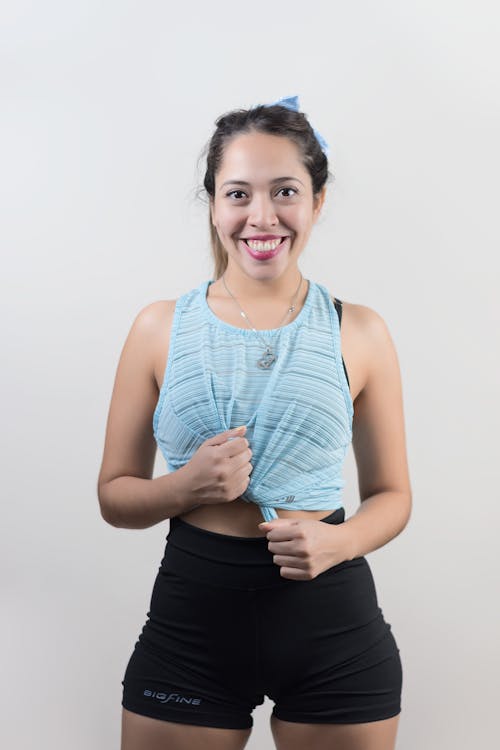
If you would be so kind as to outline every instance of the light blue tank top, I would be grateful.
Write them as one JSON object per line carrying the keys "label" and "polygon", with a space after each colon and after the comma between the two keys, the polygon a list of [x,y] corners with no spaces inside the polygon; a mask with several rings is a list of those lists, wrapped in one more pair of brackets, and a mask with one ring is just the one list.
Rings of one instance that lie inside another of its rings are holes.
{"label": "light blue tank top", "polygon": [[[310,281],[304,305],[293,322],[276,329],[259,330],[259,337],[251,330],[233,326],[219,319],[209,307],[206,295],[212,280],[207,280],[177,299],[172,323],[168,359],[153,419],[154,436],[170,471],[175,471],[189,461],[196,449],[209,437],[243,424],[247,426],[245,436],[252,451],[250,481],[242,499],[259,505],[264,519],[278,518],[275,508],[306,510],[336,509],[342,506],[343,464],[352,436],[353,404],[341,355],[339,318],[328,291],[323,285]],[[262,339],[271,343],[277,359],[268,370],[256,365],[265,350]]]}

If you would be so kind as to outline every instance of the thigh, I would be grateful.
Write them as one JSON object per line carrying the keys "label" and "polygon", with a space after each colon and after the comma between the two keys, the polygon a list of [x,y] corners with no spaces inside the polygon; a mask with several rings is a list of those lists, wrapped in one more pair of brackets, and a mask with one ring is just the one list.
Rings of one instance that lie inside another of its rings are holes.
{"label": "thigh", "polygon": [[283,721],[271,715],[271,730],[277,750],[322,750],[394,750],[395,746],[398,726],[400,717],[398,715],[391,718],[372,722],[353,724],[308,724]]}
{"label": "thigh", "polygon": [[163,568],[158,573],[153,589],[148,617],[125,670],[122,705],[128,712],[163,721],[210,728],[243,730],[253,726],[251,712],[255,706],[264,702],[264,697],[256,692],[253,677],[255,670],[254,628],[250,614],[247,592],[202,584]]}
{"label": "thigh", "polygon": [[366,558],[360,557],[333,567],[311,581],[292,582],[275,592],[264,592],[260,600],[260,620],[266,623],[266,635],[263,639],[259,663],[262,684],[267,694],[275,703],[272,714],[283,721],[307,724],[357,724],[377,722],[397,716],[401,709],[402,668],[399,650],[389,623],[385,620],[379,605],[372,574]]}
{"label": "thigh", "polygon": [[131,712],[123,708],[122,713],[121,743],[120,750],[192,750],[197,747],[206,750],[243,750],[248,741],[252,729],[230,729],[196,726],[155,719]]}

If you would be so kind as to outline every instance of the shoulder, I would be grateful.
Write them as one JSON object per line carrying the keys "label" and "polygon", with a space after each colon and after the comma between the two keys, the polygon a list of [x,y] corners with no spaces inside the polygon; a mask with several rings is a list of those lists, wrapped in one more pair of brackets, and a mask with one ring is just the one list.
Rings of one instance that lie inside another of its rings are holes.
{"label": "shoulder", "polygon": [[171,299],[167,300],[160,300],[149,303],[140,309],[136,315],[132,327],[137,333],[147,336],[154,336],[163,325],[171,319],[174,313],[176,303],[176,299]]}
{"label": "shoulder", "polygon": [[381,315],[374,309],[365,305],[347,301],[343,299],[339,300],[331,294],[332,303],[341,302],[342,311],[341,326],[343,337],[355,340],[357,344],[363,343],[365,345],[384,336],[387,327]]}
{"label": "shoulder", "polygon": [[170,346],[170,336],[177,299],[172,299],[155,301],[146,305],[140,309],[135,318],[129,335],[130,339],[137,342],[135,346],[136,356],[142,360],[142,364],[154,381],[158,389],[160,389],[166,364],[166,359]]}
{"label": "shoulder", "polygon": [[[388,327],[384,319],[380,313],[371,307],[362,304],[354,303],[342,300],[342,326],[345,324],[358,336],[362,337],[367,345],[378,345],[389,339],[390,335]],[[337,300],[332,294],[332,301]]]}
{"label": "shoulder", "polygon": [[[397,368],[395,347],[387,324],[382,315],[375,309],[365,305],[342,300],[341,335],[348,368],[352,372],[353,388],[354,392],[357,396],[368,384],[376,372],[382,372]],[[335,296],[331,295],[333,301]]]}
{"label": "shoulder", "polygon": [[358,317],[360,326],[367,350],[370,352],[374,365],[380,360],[384,360],[395,349],[393,340],[387,323],[381,314],[377,311],[370,307],[362,305],[356,305],[358,309],[356,313]]}
{"label": "shoulder", "polygon": [[389,336],[389,332],[388,327],[384,319],[380,313],[374,309],[366,305],[350,303],[346,303],[345,309],[349,310],[349,315],[359,328],[368,343],[372,342],[376,343],[380,343]]}
{"label": "shoulder", "polygon": [[396,347],[388,325],[383,316],[376,310],[368,306],[359,304],[353,305],[347,304],[351,318],[355,321],[353,325],[359,338],[360,345],[364,353],[363,359],[365,367],[365,389],[372,387],[379,383],[386,388],[390,388],[392,383],[395,389],[400,389],[400,369]]}
{"label": "shoulder", "polygon": [[147,304],[136,313],[127,336],[124,347],[124,352],[135,358],[144,368],[150,372],[155,370],[158,350],[161,346],[169,332],[175,306],[176,300],[161,300]]}

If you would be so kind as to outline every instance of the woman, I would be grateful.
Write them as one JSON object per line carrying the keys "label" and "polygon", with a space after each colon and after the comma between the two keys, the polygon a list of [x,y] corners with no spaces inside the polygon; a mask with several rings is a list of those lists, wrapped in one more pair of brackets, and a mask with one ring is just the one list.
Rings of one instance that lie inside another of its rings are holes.
{"label": "woman", "polygon": [[[152,303],[139,313],[126,340],[119,363],[110,408],[98,492],[103,519],[120,528],[146,528],[170,518],[165,554],[154,584],[148,618],[127,665],[123,683],[122,750],[209,748],[236,750],[245,746],[253,727],[252,709],[268,696],[274,701],[271,729],[277,749],[389,750],[394,747],[401,704],[402,670],[398,645],[380,609],[371,570],[364,555],[386,544],[406,527],[411,511],[411,492],[406,456],[401,383],[397,357],[387,326],[375,310],[335,299],[322,284],[304,279],[297,264],[324,203],[328,175],[327,144],[298,109],[297,97],[222,115],[209,143],[204,184],[208,194],[215,277],[173,300]],[[357,463],[361,502],[358,511],[346,521],[342,504],[342,464],[351,442]],[[157,444],[168,462],[169,474],[151,479]]]}

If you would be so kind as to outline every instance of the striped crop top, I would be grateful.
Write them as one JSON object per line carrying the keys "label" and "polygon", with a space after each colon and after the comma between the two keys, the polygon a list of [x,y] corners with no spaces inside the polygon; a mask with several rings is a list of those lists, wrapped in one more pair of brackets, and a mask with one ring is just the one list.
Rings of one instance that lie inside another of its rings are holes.
{"label": "striped crop top", "polygon": [[[200,445],[208,438],[242,424],[247,426],[245,434],[252,452],[249,484],[241,499],[258,505],[265,520],[277,518],[276,508],[304,510],[336,509],[342,506],[343,463],[352,438],[353,405],[340,344],[340,304],[334,305],[327,288],[310,280],[304,305],[293,322],[278,328],[259,331],[259,339],[251,328],[243,329],[226,323],[215,315],[207,301],[209,279],[177,299],[172,322],[168,360],[153,418],[154,437],[171,472],[186,464]],[[272,344],[277,359],[271,367],[265,370],[256,365],[264,350],[262,339]]]}

